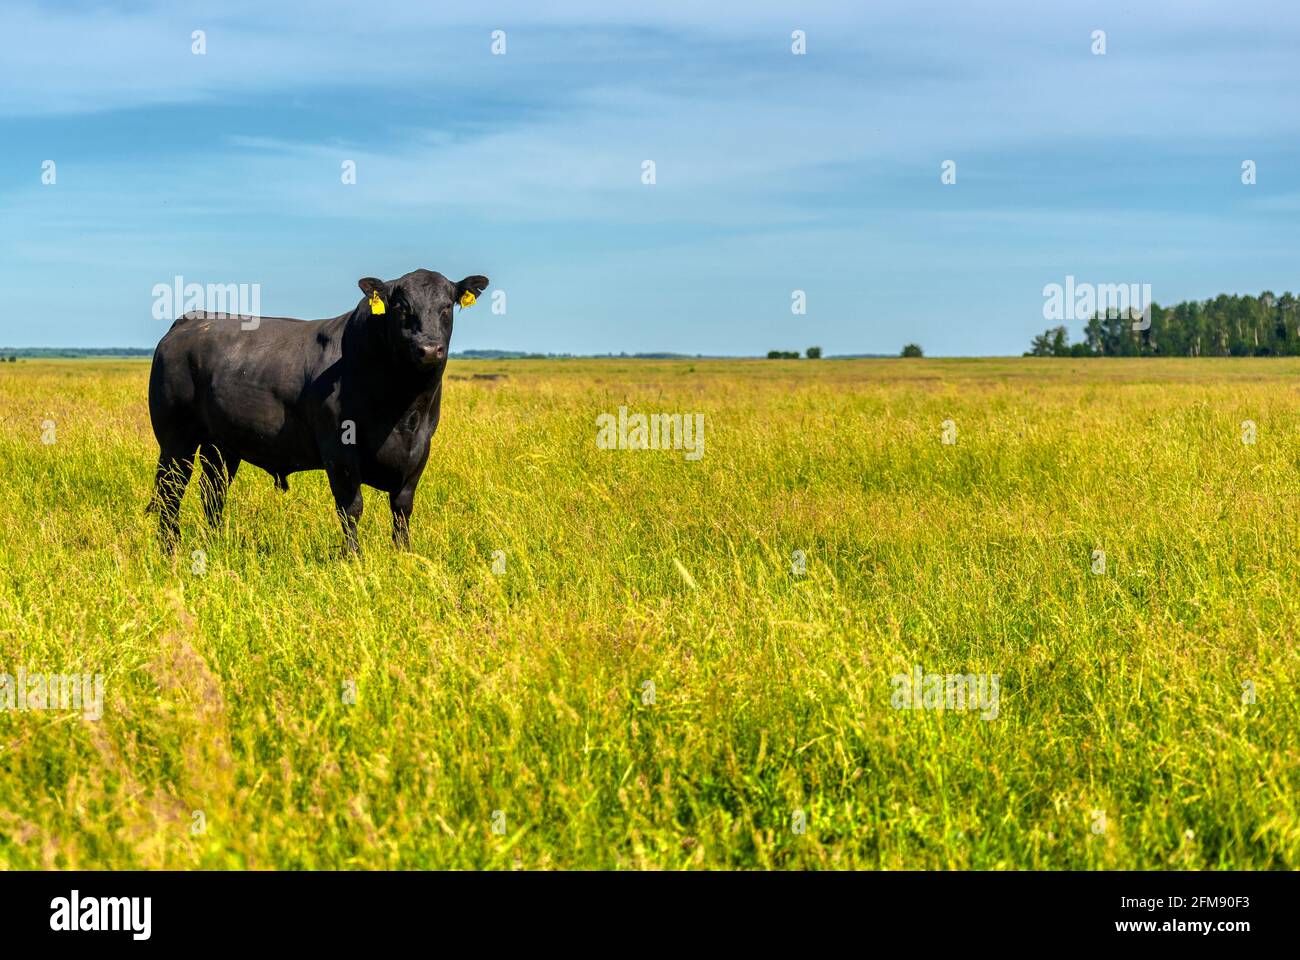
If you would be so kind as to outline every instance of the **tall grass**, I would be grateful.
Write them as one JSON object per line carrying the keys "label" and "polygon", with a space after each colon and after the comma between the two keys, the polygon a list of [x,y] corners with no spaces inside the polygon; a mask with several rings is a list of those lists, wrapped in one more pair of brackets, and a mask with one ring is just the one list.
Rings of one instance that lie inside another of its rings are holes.
{"label": "tall grass", "polygon": [[[233,485],[222,529],[206,529],[192,484],[176,557],[162,555],[145,509],[156,453],[145,406],[146,361],[40,361],[0,366],[0,672],[104,673],[107,699],[99,722],[66,711],[0,711],[0,867],[413,868],[1294,868],[1300,865],[1299,634],[1300,630],[1300,361],[638,361],[452,362],[440,429],[416,503],[409,554],[390,547],[387,497],[367,490],[360,561],[339,559],[340,534],[323,474],[297,474],[283,495],[265,473],[245,465]],[[706,455],[597,449],[595,417],[625,404],[634,412],[704,412]],[[920,664],[926,672],[998,674],[999,714],[891,708],[891,678]],[[941,443],[942,421],[954,421],[956,443]],[[1256,443],[1242,443],[1244,420],[1256,423]]]}

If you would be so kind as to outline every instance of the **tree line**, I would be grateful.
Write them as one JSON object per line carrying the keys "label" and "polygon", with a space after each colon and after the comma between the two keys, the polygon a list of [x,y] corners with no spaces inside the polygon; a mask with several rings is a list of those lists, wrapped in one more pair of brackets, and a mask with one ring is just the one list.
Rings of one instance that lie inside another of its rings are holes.
{"label": "tree line", "polygon": [[[770,350],[767,355],[767,359],[800,359],[800,354],[796,351]],[[807,348],[806,355],[807,359],[819,359],[822,355],[822,347],[814,346]]]}
{"label": "tree line", "polygon": [[1222,294],[1211,300],[1181,302],[1169,308],[1151,304],[1149,327],[1138,311],[1095,313],[1085,324],[1082,341],[1070,343],[1068,330],[1063,326],[1052,327],[1033,338],[1028,356],[1300,356],[1300,303],[1290,291],[1278,296],[1267,290],[1257,297]]}
{"label": "tree line", "polygon": [[[906,358],[918,358],[923,357],[922,347],[914,343],[909,343],[903,347],[900,356]],[[800,359],[800,354],[796,351],[772,350],[767,353],[767,359]],[[805,355],[808,359],[818,359],[823,356],[822,347],[815,346],[807,348]],[[867,354],[851,355],[851,356],[862,357],[873,357],[886,355]]]}

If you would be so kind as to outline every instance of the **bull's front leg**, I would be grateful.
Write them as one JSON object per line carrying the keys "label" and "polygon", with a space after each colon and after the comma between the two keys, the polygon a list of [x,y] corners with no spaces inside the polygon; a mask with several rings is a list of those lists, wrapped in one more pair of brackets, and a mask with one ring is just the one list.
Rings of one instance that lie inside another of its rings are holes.
{"label": "bull's front leg", "polygon": [[357,537],[357,527],[363,511],[363,503],[359,470],[349,464],[337,463],[327,468],[329,482],[345,537],[345,555],[356,555],[360,553]]}
{"label": "bull's front leg", "polygon": [[409,519],[413,508],[414,488],[412,487],[390,494],[390,505],[393,517],[393,542],[398,549],[404,550],[409,548]]}

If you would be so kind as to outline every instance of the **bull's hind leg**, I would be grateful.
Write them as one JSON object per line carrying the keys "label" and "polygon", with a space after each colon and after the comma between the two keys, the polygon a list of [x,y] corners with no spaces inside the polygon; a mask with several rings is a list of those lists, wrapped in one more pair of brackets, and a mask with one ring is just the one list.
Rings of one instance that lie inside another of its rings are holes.
{"label": "bull's hind leg", "polygon": [[159,511],[159,529],[164,548],[169,552],[173,551],[179,538],[179,515],[181,500],[193,469],[193,446],[187,449],[167,448],[160,453],[155,480],[154,501]]}
{"label": "bull's hind leg", "polygon": [[205,516],[209,525],[215,528],[220,525],[226,496],[230,482],[234,477],[241,461],[237,458],[226,458],[215,445],[204,443],[199,449],[201,468],[200,489]]}

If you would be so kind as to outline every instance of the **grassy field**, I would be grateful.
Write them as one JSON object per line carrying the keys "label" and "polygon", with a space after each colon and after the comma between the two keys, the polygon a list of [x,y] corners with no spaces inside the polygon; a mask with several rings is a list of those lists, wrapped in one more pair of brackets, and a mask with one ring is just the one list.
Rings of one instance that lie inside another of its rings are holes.
{"label": "grassy field", "polygon": [[[247,465],[233,484],[223,529],[208,531],[192,484],[176,557],[161,554],[146,508],[156,453],[145,404],[147,361],[36,361],[0,365],[0,673],[104,674],[103,718],[56,709],[0,710],[0,868],[1300,868],[1300,542],[1300,362],[1291,360],[451,362],[440,429],[416,503],[410,554],[392,550],[386,497],[368,490],[360,561],[337,559],[341,538],[323,474],[296,474],[286,495]],[[596,418],[623,405],[633,412],[705,414],[705,452],[597,449]],[[914,671],[998,677],[997,717],[960,709],[894,709],[894,678]]]}

